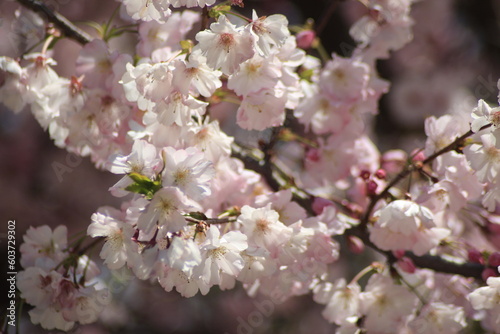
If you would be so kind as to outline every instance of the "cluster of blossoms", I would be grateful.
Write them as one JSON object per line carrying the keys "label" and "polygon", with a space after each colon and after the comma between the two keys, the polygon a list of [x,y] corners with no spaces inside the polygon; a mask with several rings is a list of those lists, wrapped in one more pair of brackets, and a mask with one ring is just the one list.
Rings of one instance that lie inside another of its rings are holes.
{"label": "cluster of blossoms", "polygon": [[99,270],[98,266],[85,255],[80,255],[74,251],[70,251],[67,241],[67,230],[65,226],[60,226],[53,230],[45,225],[37,228],[30,228],[25,235],[20,250],[22,256],[20,261],[24,270],[18,273],[17,280],[17,285],[22,297],[28,303],[34,306],[29,312],[32,322],[38,324],[47,329],[58,329],[67,331],[73,328],[75,323],[86,324],[96,321],[100,313],[110,301],[110,294],[103,283],[98,280]]}
{"label": "cluster of blossoms", "polygon": [[[255,13],[243,23],[230,20],[227,6],[210,7],[215,21],[194,35],[195,43],[185,39],[202,20],[201,13],[189,10],[171,12],[170,7],[214,6],[214,1],[122,0],[130,20],[139,20],[136,57],[111,50],[104,40],[96,39],[83,46],[76,63],[76,74],[70,79],[60,77],[52,68],[56,62],[45,51],[23,57],[29,63],[23,67],[17,60],[0,57],[0,101],[16,113],[29,104],[35,117],[59,147],[92,159],[96,166],[124,176],[108,191],[124,200],[120,209],[104,206],[92,215],[87,234],[104,242],[99,255],[110,270],[130,269],[138,279],[156,281],[167,291],[175,289],[185,297],[208,293],[212,286],[231,290],[239,280],[251,296],[261,293],[279,301],[313,291],[315,301],[327,305],[322,315],[339,326],[338,333],[355,333],[364,327],[368,333],[389,333],[405,329],[417,333],[457,333],[466,326],[466,316],[482,320],[484,327],[500,333],[500,324],[494,314],[499,310],[499,275],[494,243],[482,231],[487,229],[498,238],[500,190],[500,107],[492,108],[481,99],[469,121],[445,116],[426,120],[426,148],[410,157],[398,150],[381,154],[367,135],[367,117],[377,113],[379,97],[389,90],[389,84],[378,76],[374,63],[411,40],[410,1],[382,0],[361,1],[370,11],[351,28],[351,35],[358,43],[349,56],[334,55],[324,63],[297,47],[297,38],[289,32],[287,19],[280,14],[261,18]],[[68,330],[76,323],[91,323],[109,299],[106,290],[98,288],[96,265],[79,251],[68,248],[64,227],[53,231],[45,226],[29,230],[21,249],[23,270],[18,276],[18,286],[23,298],[34,307],[30,312],[32,321],[50,329]],[[390,266],[375,265],[369,268],[373,273],[363,290],[356,278],[351,281],[330,278],[328,265],[339,259],[340,244],[335,240],[344,235],[352,252],[362,252],[363,241],[391,258]],[[272,150],[249,149],[222,130],[216,109],[229,108],[225,101],[235,102],[236,125],[242,129],[272,132],[274,137],[262,147],[280,142],[286,148],[270,157]],[[409,256],[436,255],[460,265],[468,262],[475,251],[488,287],[479,287],[470,279],[417,268]],[[386,180],[403,172],[408,162],[417,172],[405,195]],[[312,140],[273,130],[284,125],[286,117],[295,118]],[[254,171],[245,168],[245,161],[232,155],[237,150],[244,150],[260,166]],[[260,167],[270,163],[269,171],[283,182],[275,188]],[[299,193],[309,204],[298,205]],[[471,135],[456,141],[471,129]],[[486,245],[481,250],[471,245]]]}

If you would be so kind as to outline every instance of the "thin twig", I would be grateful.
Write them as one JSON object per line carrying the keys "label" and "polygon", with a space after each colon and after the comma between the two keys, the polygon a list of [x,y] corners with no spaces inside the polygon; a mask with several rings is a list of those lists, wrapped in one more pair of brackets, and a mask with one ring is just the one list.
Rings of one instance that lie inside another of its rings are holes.
{"label": "thin twig", "polygon": [[323,31],[334,12],[337,8],[340,2],[340,0],[332,0],[329,6],[319,22],[315,30],[316,35],[319,36],[322,32]]}
{"label": "thin twig", "polygon": [[[411,173],[427,164],[431,163],[438,157],[450,151],[458,149],[463,145],[464,140],[474,134],[470,129],[469,131],[457,138],[451,143],[445,147],[431,155],[421,162],[421,164],[419,167],[414,164],[409,165],[401,172],[386,186],[382,192],[373,197],[366,211],[364,216],[361,221],[361,225],[366,225],[368,222],[374,208],[378,201],[386,197],[390,190],[397,184]],[[483,130],[491,126],[491,123],[482,127],[479,131]]]}
{"label": "thin twig", "polygon": [[[459,263],[451,262],[439,256],[426,255],[418,256],[410,252],[406,252],[405,256],[409,257],[417,267],[430,269],[440,273],[451,274],[457,274],[466,277],[471,277],[477,279],[481,279],[484,266],[477,263]],[[389,259],[394,259],[392,252],[381,250],[371,242],[366,226],[357,226],[346,231],[346,235],[352,235],[356,236],[362,240],[364,244]]]}
{"label": "thin twig", "polygon": [[236,218],[234,217],[213,218],[202,219],[198,219],[191,217],[187,216],[186,215],[185,220],[196,224],[202,223],[211,224],[219,224],[232,223],[236,221]]}
{"label": "thin twig", "polygon": [[40,1],[36,0],[16,0],[21,4],[27,8],[33,11],[44,15],[47,21],[52,23],[67,37],[74,40],[83,45],[89,43],[93,38],[88,34],[84,31],[80,29],[73,24],[67,19],[63,16],[57,12],[50,9],[45,4]]}

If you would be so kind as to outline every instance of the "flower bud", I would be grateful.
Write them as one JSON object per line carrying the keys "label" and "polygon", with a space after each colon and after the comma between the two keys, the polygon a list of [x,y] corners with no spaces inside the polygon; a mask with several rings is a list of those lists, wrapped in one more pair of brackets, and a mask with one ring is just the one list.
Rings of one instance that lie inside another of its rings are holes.
{"label": "flower bud", "polygon": [[296,36],[297,47],[298,47],[305,50],[311,48],[312,45],[314,40],[315,40],[316,36],[315,32],[311,30],[306,30],[299,32]]}
{"label": "flower bud", "polygon": [[481,275],[483,280],[485,281],[490,277],[496,277],[497,275],[497,271],[491,268],[485,268],[482,273]]}
{"label": "flower bud", "polygon": [[415,272],[416,268],[415,264],[413,262],[410,258],[407,257],[403,257],[397,262],[400,268],[404,271],[411,274]]}
{"label": "flower bud", "polygon": [[322,213],[325,207],[332,206],[335,204],[331,201],[321,197],[315,197],[312,204],[312,208],[316,215],[317,214],[318,215]]}
{"label": "flower bud", "polygon": [[489,257],[488,262],[489,266],[493,267],[497,267],[500,266],[500,253],[498,252],[493,252]]}
{"label": "flower bud", "polygon": [[472,249],[468,250],[468,257],[470,262],[484,264],[484,260],[482,256],[482,253],[480,252],[476,249]]}
{"label": "flower bud", "polygon": [[362,240],[355,236],[349,235],[347,238],[347,245],[350,251],[355,254],[361,254],[364,250],[364,244]]}

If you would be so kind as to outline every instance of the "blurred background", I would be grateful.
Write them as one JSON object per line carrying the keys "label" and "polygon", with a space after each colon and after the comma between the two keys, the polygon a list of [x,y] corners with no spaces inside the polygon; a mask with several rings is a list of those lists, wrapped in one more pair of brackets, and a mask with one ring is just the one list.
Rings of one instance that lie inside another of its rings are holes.
{"label": "blurred background", "polygon": [[[497,81],[500,76],[500,0],[422,0],[413,4],[414,40],[387,60],[378,61],[379,75],[393,83],[390,92],[382,98],[380,112],[374,121],[374,140],[381,150],[400,148],[409,151],[424,146],[423,120],[430,115],[441,115],[447,113],[468,114],[481,98],[496,105],[498,92]],[[0,280],[5,283],[6,263],[6,226],[8,220],[16,220],[16,241],[18,248],[27,227],[46,224],[54,227],[65,223],[70,235],[87,229],[92,214],[101,205],[119,206],[120,202],[106,191],[121,177],[95,169],[88,159],[77,159],[72,155],[55,147],[47,135],[27,110],[15,115],[0,104],[0,241],[2,270]],[[208,295],[185,299],[175,292],[166,293],[159,285],[125,278],[116,278],[114,303],[103,312],[101,323],[75,328],[74,333],[269,333],[332,333],[335,329],[321,317],[322,306],[312,302],[311,296],[297,297],[275,307],[272,314],[263,314],[258,306],[262,299],[249,298],[240,286],[230,292],[213,289]],[[309,17],[320,23],[334,0],[245,0],[244,14],[251,15],[251,9],[256,9],[258,15],[285,14],[292,25],[302,25]],[[364,6],[354,0],[340,1],[320,36],[327,50],[348,57],[341,45],[355,45],[348,33],[350,25],[367,12]],[[0,0],[0,37],[0,56],[17,57],[40,36],[21,33],[22,28],[13,21],[15,11],[19,6],[14,0]],[[101,23],[107,20],[118,5],[116,1],[88,0],[84,1],[51,0],[45,2],[87,31],[93,33],[80,22],[91,20]],[[69,76],[74,73],[74,62],[81,47],[71,40],[61,40],[54,49],[54,57],[58,63],[56,69],[60,75]],[[19,333],[49,333],[30,323],[25,308]],[[332,274],[350,272],[354,276],[357,265],[341,261],[333,265]],[[118,42],[121,48],[133,50],[135,37],[128,36]],[[63,164],[70,170],[59,178],[53,169]],[[1,291],[0,308],[4,311],[6,291]]]}

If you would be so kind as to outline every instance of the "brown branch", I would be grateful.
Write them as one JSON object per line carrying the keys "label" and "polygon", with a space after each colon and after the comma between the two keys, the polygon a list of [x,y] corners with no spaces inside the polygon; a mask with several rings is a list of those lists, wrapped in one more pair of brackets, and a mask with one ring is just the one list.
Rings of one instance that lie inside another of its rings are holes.
{"label": "brown branch", "polygon": [[38,13],[43,14],[48,22],[52,23],[67,37],[74,40],[83,45],[89,43],[93,38],[84,31],[80,29],[73,24],[67,19],[63,16],[57,12],[52,10],[46,6],[43,2],[36,0],[17,0],[20,4],[33,11]]}
{"label": "brown branch", "polygon": [[[474,134],[470,129],[469,131],[457,138],[451,143],[445,147],[428,157],[424,160],[418,165],[413,163],[409,165],[394,178],[383,190],[383,191],[373,197],[360,223],[362,225],[366,225],[368,222],[374,208],[378,201],[382,199],[387,196],[391,188],[393,187],[415,170],[422,169],[424,165],[431,163],[438,157],[450,151],[457,150],[463,146],[464,140]],[[478,132],[485,129],[490,127],[491,123],[482,127]]]}
{"label": "brown branch", "polygon": [[[477,263],[457,263],[446,260],[439,256],[426,255],[418,256],[410,252],[406,252],[405,256],[409,257],[417,267],[434,270],[436,272],[448,274],[457,274],[466,277],[471,277],[477,279],[482,279],[482,271],[486,268],[482,265]],[[394,263],[396,259],[391,251],[385,251],[380,249],[370,241],[368,232],[364,226],[357,226],[346,231],[346,235],[352,235],[361,239],[364,244],[386,257],[390,263]]]}
{"label": "brown branch", "polygon": [[259,159],[253,156],[240,146],[233,144],[232,151],[232,156],[242,161],[246,169],[252,170],[261,175],[273,191],[277,191],[280,189],[280,185],[278,181],[274,178],[272,169],[270,164],[266,162],[266,159]]}
{"label": "brown branch", "polygon": [[201,223],[212,224],[219,224],[232,223],[236,222],[236,218],[234,217],[213,218],[199,219],[187,216],[185,217],[184,217],[186,221],[197,224]]}
{"label": "brown branch", "polygon": [[202,10],[202,18],[200,31],[206,30],[208,28],[209,24],[209,19],[210,19],[208,6],[204,6]]}

